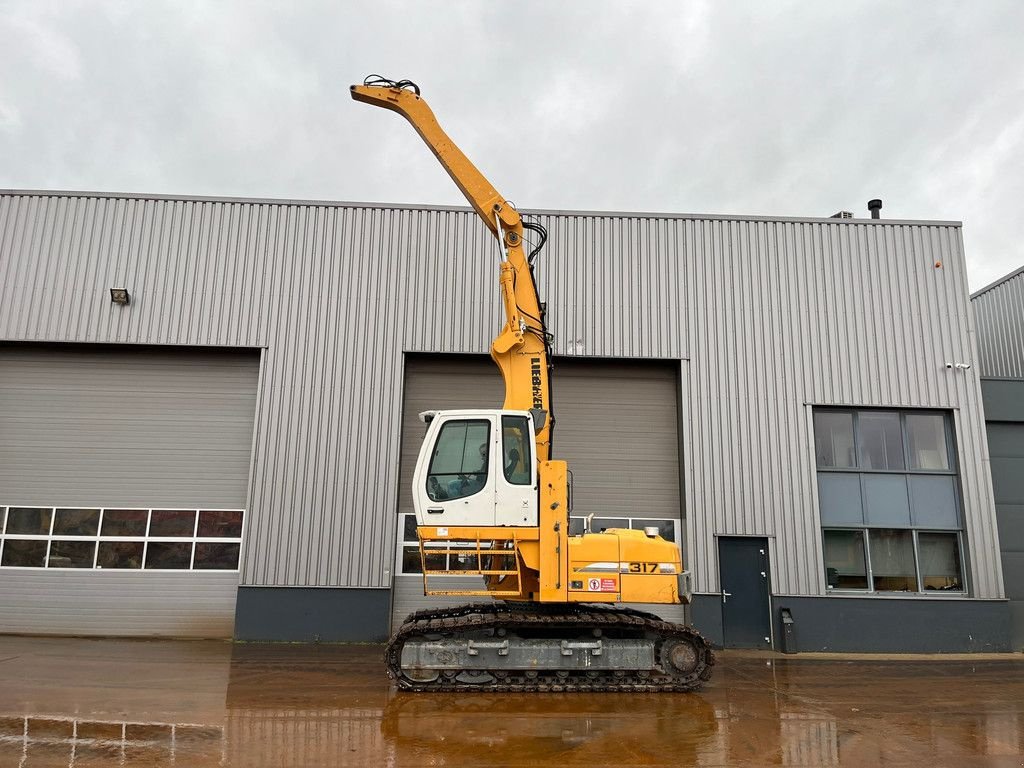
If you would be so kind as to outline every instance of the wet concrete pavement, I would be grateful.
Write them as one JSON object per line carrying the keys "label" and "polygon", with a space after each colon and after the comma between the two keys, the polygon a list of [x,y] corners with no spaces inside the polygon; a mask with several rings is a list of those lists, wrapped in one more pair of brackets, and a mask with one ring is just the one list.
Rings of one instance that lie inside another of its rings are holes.
{"label": "wet concrete pavement", "polygon": [[531,766],[918,766],[1024,766],[1024,656],[977,659],[815,659],[722,653],[713,680],[700,694],[599,694],[477,695],[397,694],[384,678],[378,646],[231,645],[227,643],[0,637],[0,766],[363,766]]}

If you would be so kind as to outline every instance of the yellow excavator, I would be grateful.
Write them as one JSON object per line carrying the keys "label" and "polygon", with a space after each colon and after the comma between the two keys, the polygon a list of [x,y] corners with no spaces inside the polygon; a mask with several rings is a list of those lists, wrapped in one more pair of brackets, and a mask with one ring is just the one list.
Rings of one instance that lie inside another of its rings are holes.
{"label": "yellow excavator", "polygon": [[[566,462],[550,458],[554,422],[550,395],[551,347],[532,267],[547,235],[541,224],[524,221],[444,132],[414,82],[373,76],[350,88],[354,100],[395,111],[411,123],[496,239],[500,295],[506,321],[491,345],[491,356],[503,375],[506,393],[502,409],[429,411],[419,414],[427,429],[415,468],[412,488],[425,594],[456,598],[489,597],[492,601],[418,611],[409,617],[390,640],[385,653],[388,672],[400,689],[423,691],[484,690],[531,691],[689,691],[709,679],[715,656],[702,636],[689,626],[669,622],[621,603],[676,604],[690,601],[689,573],[683,569],[679,546],[660,537],[657,528],[569,532],[571,484]],[[478,589],[451,589],[444,576],[479,576]],[[527,254],[524,238],[528,230],[538,241]]]}

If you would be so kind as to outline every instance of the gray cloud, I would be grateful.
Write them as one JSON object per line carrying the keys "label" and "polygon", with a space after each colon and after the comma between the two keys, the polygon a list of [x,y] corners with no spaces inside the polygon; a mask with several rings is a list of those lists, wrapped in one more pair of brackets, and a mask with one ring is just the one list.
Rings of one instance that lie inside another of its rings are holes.
{"label": "gray cloud", "polygon": [[0,186],[14,187],[462,204],[458,192],[402,120],[349,101],[346,87],[371,72],[416,79],[452,136],[507,196],[521,206],[539,208],[825,216],[843,208],[863,216],[867,198],[882,197],[887,218],[962,219],[972,286],[977,288],[1024,263],[1017,233],[1018,203],[1024,196],[1024,6],[1017,2],[679,3],[594,2],[446,3],[100,2],[7,2],[0,12]]}

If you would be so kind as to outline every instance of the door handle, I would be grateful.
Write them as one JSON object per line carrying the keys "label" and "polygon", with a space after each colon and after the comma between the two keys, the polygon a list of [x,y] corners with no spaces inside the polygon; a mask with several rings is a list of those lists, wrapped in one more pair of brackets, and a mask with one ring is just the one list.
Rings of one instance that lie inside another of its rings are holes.
{"label": "door handle", "polygon": [[427,512],[431,514],[436,514],[445,512],[444,508],[427,508]]}
{"label": "door handle", "polygon": [[723,604],[727,602],[727,597],[731,596],[732,593],[731,593],[724,590],[722,592],[722,602]]}

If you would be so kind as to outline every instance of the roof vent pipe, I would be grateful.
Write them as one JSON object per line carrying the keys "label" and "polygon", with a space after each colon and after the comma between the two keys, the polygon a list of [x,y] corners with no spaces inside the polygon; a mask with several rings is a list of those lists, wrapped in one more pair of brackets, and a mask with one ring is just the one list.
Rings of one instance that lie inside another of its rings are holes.
{"label": "roof vent pipe", "polygon": [[880,219],[880,211],[882,207],[882,199],[873,199],[868,201],[867,205],[873,219]]}

